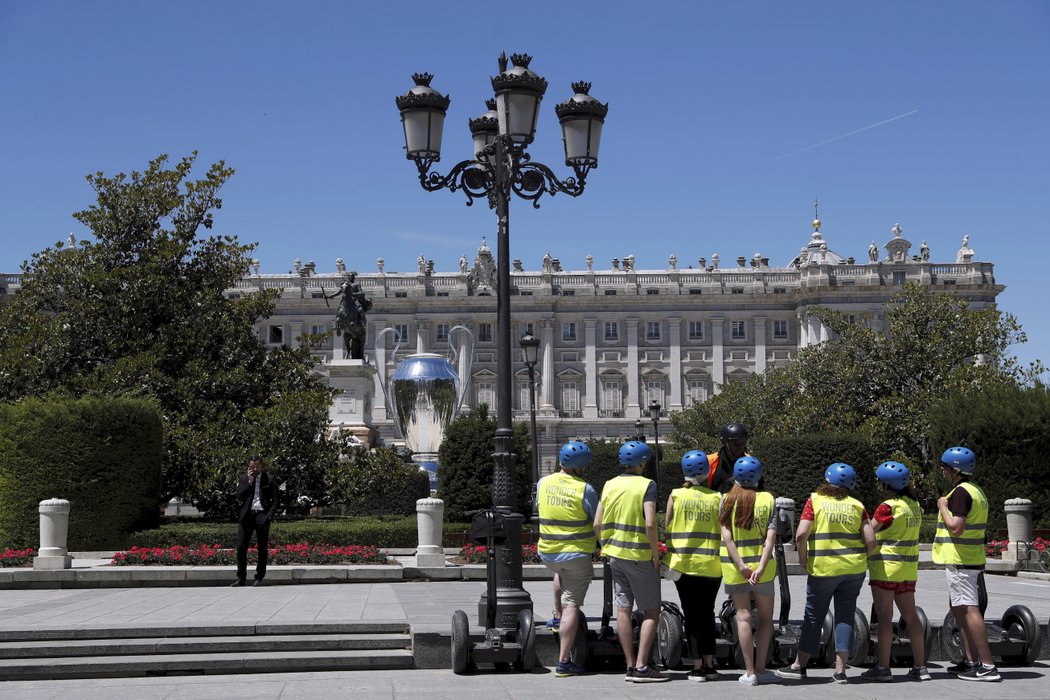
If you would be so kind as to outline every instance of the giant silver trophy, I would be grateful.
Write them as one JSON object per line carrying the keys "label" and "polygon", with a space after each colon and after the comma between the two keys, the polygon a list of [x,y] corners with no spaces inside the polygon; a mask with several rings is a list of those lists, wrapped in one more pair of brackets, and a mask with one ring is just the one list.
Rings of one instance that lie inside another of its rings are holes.
{"label": "giant silver trophy", "polygon": [[[448,340],[453,356],[452,362],[437,353],[417,353],[406,356],[398,365],[388,387],[384,374],[384,368],[377,368],[380,385],[384,394],[387,409],[407,447],[413,452],[413,461],[430,474],[431,490],[436,490],[438,465],[437,453],[447,427],[458,415],[467,383],[466,379],[457,374],[455,366],[460,356],[451,340],[457,331],[465,332],[469,339],[466,374],[469,378],[474,356],[474,336],[468,328],[457,324],[449,331]],[[376,334],[375,345],[377,350],[387,333],[395,332],[394,328],[387,328]],[[399,339],[392,354],[395,358],[400,345]]]}

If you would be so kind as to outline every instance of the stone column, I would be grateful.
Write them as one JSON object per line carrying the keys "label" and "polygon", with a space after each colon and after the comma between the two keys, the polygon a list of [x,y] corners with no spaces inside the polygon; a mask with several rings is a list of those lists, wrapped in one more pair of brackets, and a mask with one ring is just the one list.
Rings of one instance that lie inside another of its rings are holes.
{"label": "stone column", "polygon": [[427,347],[427,330],[428,324],[424,321],[416,321],[416,353],[422,353],[427,352],[426,345]]}
{"label": "stone column", "polygon": [[1002,555],[1003,562],[1017,562],[1017,543],[1022,542],[1027,543],[1033,540],[1032,517],[1033,504],[1031,500],[1023,498],[1006,499],[1004,508],[1006,515],[1009,545]]}
{"label": "stone column", "polygon": [[756,373],[761,373],[765,371],[766,367],[766,339],[767,319],[763,317],[755,317],[754,322],[755,358],[754,369]]}
{"label": "stone column", "polygon": [[805,314],[799,313],[797,317],[799,323],[798,346],[800,349],[805,347],[809,344],[808,333],[808,326]]}
{"label": "stone column", "polygon": [[554,413],[555,407],[552,402],[552,394],[554,383],[553,338],[553,321],[545,318],[542,322],[542,335],[541,340],[542,360],[540,393],[538,397],[538,410],[547,413]]}
{"label": "stone column", "polygon": [[585,347],[584,351],[585,367],[586,396],[583,408],[583,418],[594,419],[598,418],[598,391],[596,353],[596,319],[585,319],[584,323],[585,331]]}
{"label": "stone column", "polygon": [[712,358],[711,362],[712,384],[712,395],[720,394],[720,385],[724,384],[725,380],[724,354],[723,337],[723,329],[724,319],[720,318],[711,318],[712,338]]}
{"label": "stone column", "polygon": [[289,323],[290,329],[290,335],[288,339],[288,346],[291,348],[296,349],[300,347],[299,337],[303,331],[303,321],[293,321]]}
{"label": "stone column", "polygon": [[683,382],[681,368],[681,318],[668,318],[670,377],[670,393],[668,410],[679,411],[683,409]]}
{"label": "stone column", "polygon": [[[372,406],[372,416],[374,420],[387,420],[386,398],[379,380],[387,382],[385,353],[386,345],[384,336],[384,342],[380,343],[374,350],[373,362],[376,372],[374,379],[374,394],[376,398]],[[373,339],[386,325],[386,320],[377,320],[373,325]]]}
{"label": "stone column", "polygon": [[[470,407],[472,403],[471,399],[472,393],[470,385],[471,379],[470,372],[472,364],[473,358],[468,356],[469,344],[468,336],[461,331],[455,334],[458,341],[457,353],[458,361],[457,372],[459,376],[463,395],[463,402],[462,406]],[[475,332],[468,321],[462,321],[454,325],[461,325],[469,329],[473,333]]]}
{"label": "stone column", "polygon": [[418,541],[416,560],[416,567],[444,567],[446,563],[442,547],[444,502],[440,499],[434,498],[424,498],[416,501]]}
{"label": "stone column", "polygon": [[33,561],[33,569],[38,570],[54,570],[71,568],[72,559],[67,553],[68,521],[71,506],[68,500],[53,498],[39,502],[39,518],[40,544],[38,555]]}
{"label": "stone column", "polygon": [[639,393],[639,367],[638,344],[638,331],[639,321],[635,318],[629,318],[625,320],[627,332],[627,387],[628,391],[626,407],[624,413],[626,418],[638,418],[641,414],[641,407]]}

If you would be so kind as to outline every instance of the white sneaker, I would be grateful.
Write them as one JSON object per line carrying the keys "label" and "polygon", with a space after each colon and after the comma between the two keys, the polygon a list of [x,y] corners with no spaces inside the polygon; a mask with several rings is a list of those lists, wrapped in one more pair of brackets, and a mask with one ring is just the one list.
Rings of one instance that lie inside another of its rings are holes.
{"label": "white sneaker", "polygon": [[739,677],[738,681],[741,685],[750,686],[755,686],[759,684],[759,680],[757,675],[748,675],[746,672]]}

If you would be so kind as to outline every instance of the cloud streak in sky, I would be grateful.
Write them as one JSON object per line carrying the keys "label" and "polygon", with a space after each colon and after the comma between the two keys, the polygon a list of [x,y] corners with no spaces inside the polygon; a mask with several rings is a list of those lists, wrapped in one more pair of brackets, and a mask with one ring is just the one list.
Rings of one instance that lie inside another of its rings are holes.
{"label": "cloud streak in sky", "polygon": [[824,141],[801,148],[775,157],[762,162],[764,164],[773,162],[810,150],[817,148],[860,133],[895,121],[917,113],[918,109],[913,110],[878,122],[840,135]]}

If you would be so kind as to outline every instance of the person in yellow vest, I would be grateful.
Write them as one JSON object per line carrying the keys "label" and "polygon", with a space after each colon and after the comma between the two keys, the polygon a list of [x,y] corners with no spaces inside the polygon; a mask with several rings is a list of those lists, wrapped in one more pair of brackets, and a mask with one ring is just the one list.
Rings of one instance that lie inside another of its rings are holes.
{"label": "person in yellow vest", "polygon": [[[877,543],[875,551],[868,556],[869,582],[878,619],[878,662],[860,675],[864,679],[891,683],[893,678],[890,666],[893,635],[893,609],[895,603],[908,630],[922,630],[916,610],[915,598],[919,553],[918,539],[922,518],[922,511],[910,487],[910,470],[900,462],[888,461],[877,466],[876,475],[885,499],[875,510],[870,521]],[[923,634],[910,634],[913,662],[913,666],[907,675],[908,679],[919,681],[932,680],[925,664],[925,651]]]}
{"label": "person in yellow vest", "polygon": [[537,546],[539,558],[555,576],[554,586],[556,591],[560,590],[561,622],[559,632],[559,656],[554,675],[560,678],[581,674],[585,670],[571,660],[571,652],[578,629],[578,615],[593,577],[592,556],[596,546],[593,524],[598,498],[594,488],[582,478],[583,471],[592,461],[592,452],[588,445],[579,441],[571,441],[562,446],[559,456],[561,470],[538,481],[537,490],[540,537]]}
{"label": "person in yellow vest", "polygon": [[[644,663],[649,657],[656,635],[657,619],[660,608],[660,556],[656,519],[657,490],[654,481],[640,475],[652,452],[644,442],[628,441],[619,449],[619,460],[625,472],[605,483],[594,520],[594,528],[601,544],[603,556],[608,556],[611,569],[618,634],[627,667],[625,681],[638,683],[661,682],[671,679]],[[637,658],[633,649],[631,611],[635,604],[645,614],[640,628]]]}
{"label": "person in yellow vest", "polygon": [[[750,456],[738,458],[734,466],[734,485],[721,502],[719,521],[722,543],[720,550],[720,565],[726,592],[733,600],[739,643],[746,670],[739,678],[739,683],[749,686],[780,681],[779,676],[766,670],[767,655],[771,642],[774,598],[774,580],[778,569],[773,554],[776,534],[775,499],[771,493],[757,490],[763,474],[760,460]],[[752,606],[757,610],[757,641],[752,634]]]}
{"label": "person in yellow vest", "polygon": [[686,452],[681,461],[684,480],[682,487],[672,491],[666,505],[665,534],[668,549],[666,564],[678,593],[684,618],[685,631],[693,661],[693,668],[688,675],[688,680],[702,682],[719,678],[714,666],[716,639],[714,608],[722,577],[719,554],[720,532],[718,519],[720,500],[719,493],[705,487],[709,466],[707,456],[699,450]]}
{"label": "person in yellow vest", "polygon": [[970,480],[975,470],[975,454],[966,447],[959,446],[946,449],[941,458],[942,473],[952,486],[951,492],[937,500],[939,516],[932,553],[934,563],[945,564],[951,608],[963,641],[964,659],[958,664],[947,669],[966,681],[997,681],[1001,679],[990,652],[984,620],[979,606],[978,581],[986,563],[985,538],[989,507],[987,498],[982,490]]}
{"label": "person in yellow vest", "polygon": [[835,607],[835,623],[834,636],[836,655],[833,681],[842,684],[847,683],[846,668],[854,631],[856,604],[867,571],[867,555],[876,548],[876,539],[863,504],[848,494],[855,486],[857,475],[853,467],[844,463],[834,463],[827,468],[824,475],[826,483],[811,495],[804,508],[796,535],[796,545],[800,562],[809,574],[807,581],[807,597],[796,659],[792,664],[776,671],[782,678],[799,680],[805,678],[808,660],[818,649],[823,622],[833,598]]}
{"label": "person in yellow vest", "polygon": [[733,422],[722,427],[720,432],[721,446],[718,452],[708,455],[709,469],[707,481],[707,487],[721,493],[728,493],[734,485],[734,469],[737,460],[746,455],[746,451],[749,434],[746,427],[739,423]]}

